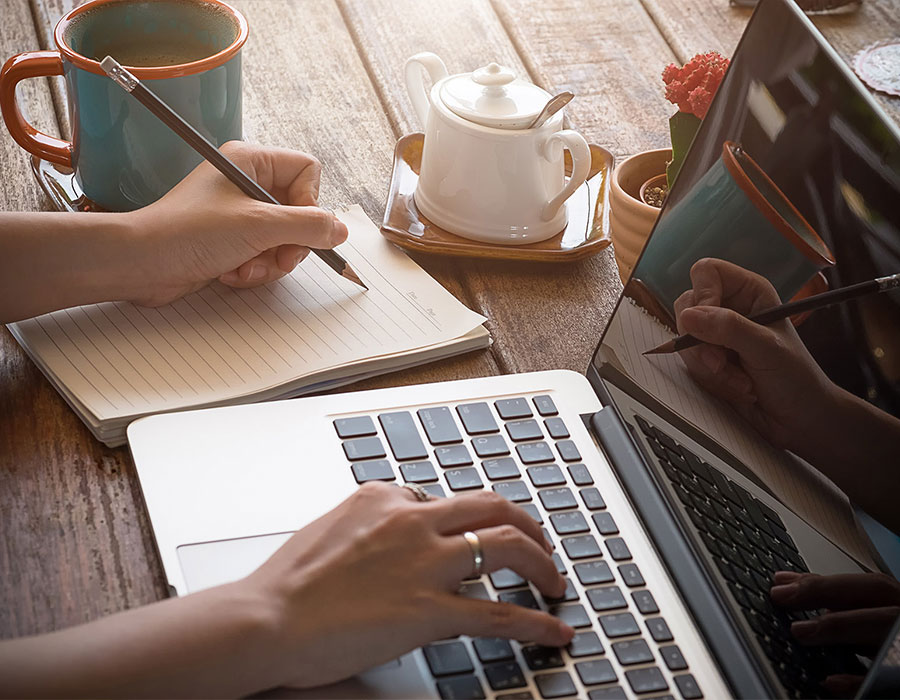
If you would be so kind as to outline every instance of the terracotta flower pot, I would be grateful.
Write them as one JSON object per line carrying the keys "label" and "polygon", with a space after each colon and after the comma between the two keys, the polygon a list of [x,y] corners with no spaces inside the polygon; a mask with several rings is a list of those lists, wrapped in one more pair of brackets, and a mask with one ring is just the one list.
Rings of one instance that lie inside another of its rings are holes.
{"label": "terracotta flower pot", "polygon": [[653,177],[665,173],[666,164],[671,158],[671,149],[660,149],[636,154],[623,161],[615,168],[611,186],[610,210],[611,234],[615,257],[623,283],[627,280],[661,209],[645,204],[640,198],[640,190],[643,184]]}

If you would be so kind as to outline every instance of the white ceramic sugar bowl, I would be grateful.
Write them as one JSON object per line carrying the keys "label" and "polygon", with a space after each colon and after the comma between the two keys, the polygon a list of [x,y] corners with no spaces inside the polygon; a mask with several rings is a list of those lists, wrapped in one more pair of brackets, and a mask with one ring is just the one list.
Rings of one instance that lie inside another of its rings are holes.
{"label": "white ceramic sugar bowl", "polygon": [[[516,77],[511,70],[494,63],[472,72],[450,76],[443,61],[435,54],[426,52],[415,55],[406,62],[405,75],[408,94],[425,131],[421,167],[414,197],[417,208],[432,222],[457,235],[484,242],[512,245],[540,242],[560,232],[568,223],[564,202],[584,183],[590,171],[591,157],[587,141],[575,131],[562,129],[563,109],[537,128],[527,128],[551,97],[544,89]],[[567,182],[564,170],[564,148],[571,151],[573,170]],[[425,89],[423,67],[433,83],[429,92]]]}

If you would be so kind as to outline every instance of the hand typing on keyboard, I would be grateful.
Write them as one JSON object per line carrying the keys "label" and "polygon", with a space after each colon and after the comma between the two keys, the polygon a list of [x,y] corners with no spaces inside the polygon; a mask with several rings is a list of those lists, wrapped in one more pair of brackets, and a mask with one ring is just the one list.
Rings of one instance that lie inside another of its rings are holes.
{"label": "hand typing on keyboard", "polygon": [[[873,653],[881,646],[900,612],[900,582],[884,574],[852,574],[824,576],[783,571],[776,573],[771,594],[772,601],[783,608],[796,611],[827,609],[825,613],[809,619],[797,619],[791,626],[792,635],[805,645],[849,645],[864,652]],[[837,697],[853,697],[862,680],[862,676],[843,674],[829,675],[824,684],[829,693]]]}
{"label": "hand typing on keyboard", "polygon": [[307,687],[333,682],[392,659],[428,642],[464,634],[477,637],[525,639],[549,646],[565,646],[574,634],[573,629],[549,613],[527,607],[456,595],[462,581],[473,573],[473,553],[462,533],[476,531],[483,547],[485,574],[509,568],[529,580],[547,597],[560,597],[567,589],[566,579],[559,574],[539,525],[526,511],[490,491],[419,503],[409,490],[371,481],[331,512],[300,531],[242,584],[268,602],[275,614],[275,633],[268,651],[279,676],[271,678],[272,685],[289,684]]}
{"label": "hand typing on keyboard", "polygon": [[[900,513],[894,502],[897,468],[896,454],[900,454],[900,421],[834,384],[817,365],[789,319],[763,327],[745,317],[782,303],[766,278],[720,259],[700,259],[691,269],[692,288],[675,300],[677,325],[680,333],[689,333],[706,343],[679,353],[692,377],[704,388],[729,403],[775,446],[789,449],[825,473],[846,492],[854,502],[895,531],[900,527]],[[866,468],[865,478],[859,478],[859,466]]]}

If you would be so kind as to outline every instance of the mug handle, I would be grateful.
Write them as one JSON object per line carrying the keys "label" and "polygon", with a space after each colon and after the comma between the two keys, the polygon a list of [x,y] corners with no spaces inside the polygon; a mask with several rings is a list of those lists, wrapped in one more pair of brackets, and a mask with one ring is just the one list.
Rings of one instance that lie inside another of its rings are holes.
{"label": "mug handle", "polygon": [[557,143],[563,148],[568,148],[572,157],[572,174],[564,187],[559,193],[544,204],[541,215],[543,220],[548,221],[554,217],[562,205],[586,180],[590,172],[591,160],[590,148],[582,135],[575,131],[566,129],[552,134],[545,143],[543,149],[543,155],[549,162],[558,157]]}
{"label": "mug handle", "polygon": [[45,160],[72,168],[72,143],[40,132],[25,120],[17,102],[15,93],[16,85],[23,79],[56,75],[63,75],[63,64],[60,54],[55,51],[39,51],[19,54],[9,59],[0,71],[0,109],[7,127],[14,140],[27,151]]}

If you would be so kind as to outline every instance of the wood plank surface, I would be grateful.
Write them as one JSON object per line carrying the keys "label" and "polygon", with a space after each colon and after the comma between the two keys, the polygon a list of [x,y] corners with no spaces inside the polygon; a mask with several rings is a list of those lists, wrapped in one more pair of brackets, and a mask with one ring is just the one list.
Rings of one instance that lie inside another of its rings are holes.
{"label": "wood plank surface", "polygon": [[[642,0],[648,14],[660,29],[680,62],[684,62],[697,53],[715,49],[728,56],[732,55],[751,13],[750,9],[730,7],[725,0]],[[851,65],[857,53],[875,42],[900,36],[900,0],[864,0],[859,10],[829,15],[810,15],[812,21],[841,56]],[[873,91],[876,99],[889,115],[900,123],[900,98]]]}

